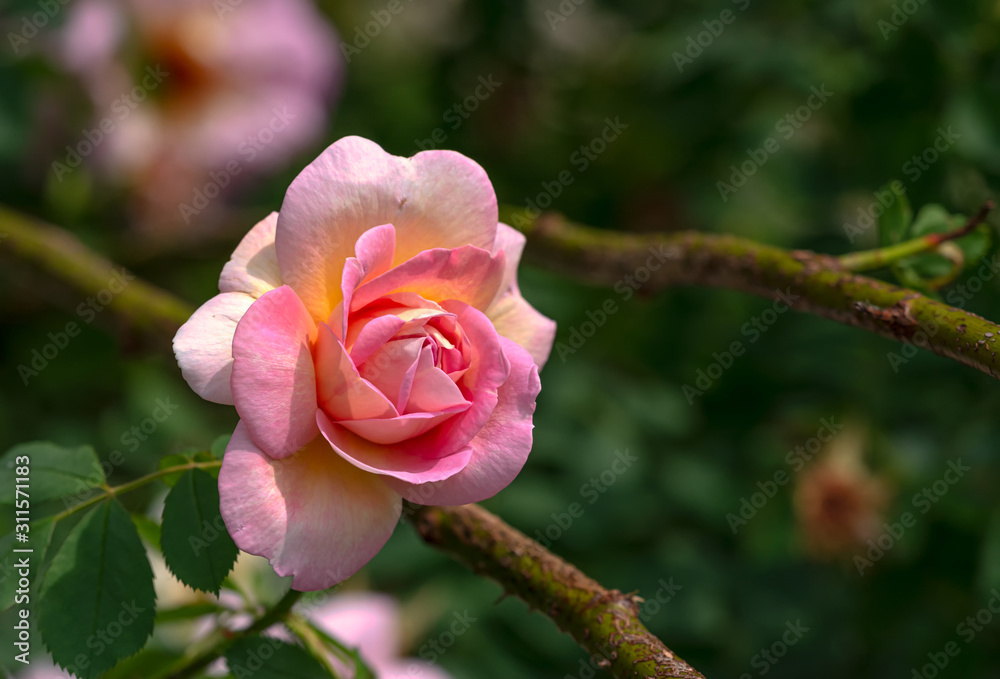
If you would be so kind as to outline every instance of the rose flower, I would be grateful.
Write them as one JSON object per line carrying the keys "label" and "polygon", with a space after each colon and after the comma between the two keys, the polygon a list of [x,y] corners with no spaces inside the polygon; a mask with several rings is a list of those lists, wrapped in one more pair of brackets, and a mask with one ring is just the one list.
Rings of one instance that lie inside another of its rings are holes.
{"label": "rose flower", "polygon": [[540,387],[538,372],[550,353],[556,326],[522,299],[515,276],[525,237],[498,220],[496,195],[483,169],[460,153],[427,151],[408,159],[392,156],[370,141],[353,137],[337,141],[292,181],[279,212],[270,215],[248,232],[221,273],[220,294],[206,302],[177,333],[173,346],[185,379],[202,398],[235,406],[241,419],[226,450],[219,478],[222,516],[235,542],[242,550],[267,557],[279,575],[292,575],[296,590],[322,589],[347,578],[369,561],[388,540],[401,513],[401,498],[421,504],[457,505],[487,499],[508,485],[523,467],[532,443],[532,416]]}

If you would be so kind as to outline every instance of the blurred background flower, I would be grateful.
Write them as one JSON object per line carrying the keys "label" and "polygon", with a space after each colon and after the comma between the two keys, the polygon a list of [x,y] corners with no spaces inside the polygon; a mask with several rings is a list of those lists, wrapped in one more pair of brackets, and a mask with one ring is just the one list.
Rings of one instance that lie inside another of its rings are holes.
{"label": "blurred background flower", "polygon": [[889,498],[885,481],[870,472],[864,462],[865,431],[854,425],[836,436],[822,453],[820,458],[798,475],[794,495],[794,503],[799,530],[808,551],[818,558],[851,557],[864,548],[868,540],[876,539],[882,533],[883,513]]}
{"label": "blurred background flower", "polygon": [[235,187],[281,166],[320,137],[326,129],[343,77],[344,64],[333,28],[308,0],[177,0],[81,0],[70,5],[56,47],[63,66],[80,77],[93,103],[94,115],[55,173],[59,182],[78,162],[71,152],[95,163],[110,179],[131,189],[135,203],[134,222],[150,238],[176,239],[217,226],[222,205],[215,200],[220,194],[231,194]]}

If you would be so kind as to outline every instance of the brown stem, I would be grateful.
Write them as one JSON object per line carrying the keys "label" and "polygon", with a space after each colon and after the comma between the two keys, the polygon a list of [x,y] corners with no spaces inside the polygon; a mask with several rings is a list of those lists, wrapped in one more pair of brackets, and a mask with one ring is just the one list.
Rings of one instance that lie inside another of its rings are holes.
{"label": "brown stem", "polygon": [[928,234],[926,237],[928,241],[936,245],[949,241],[959,239],[970,233],[978,226],[983,223],[989,214],[996,206],[995,201],[987,201],[973,217],[969,219],[963,227],[950,232]]}
{"label": "brown stem", "polygon": [[0,207],[0,252],[10,248],[20,257],[34,262],[58,279],[71,283],[86,294],[96,294],[112,286],[115,291],[111,306],[138,326],[160,330],[178,327],[192,314],[189,305],[171,294],[140,280],[131,280],[132,276],[126,271],[90,249],[69,232],[38,220]]}
{"label": "brown stem", "polygon": [[1000,326],[970,312],[949,306],[911,290],[850,272],[834,257],[807,251],[790,251],[733,236],[691,232],[668,234],[634,234],[601,230],[569,222],[559,215],[547,214],[533,221],[515,214],[510,221],[528,236],[526,255],[533,262],[593,284],[612,287],[618,284],[638,284],[637,272],[644,270],[641,290],[649,294],[672,286],[693,285],[733,289],[788,303],[791,307],[872,332],[893,340],[912,344],[957,361],[996,378],[1000,377],[1000,357],[994,347],[1000,334]]}
{"label": "brown stem", "polygon": [[455,558],[475,572],[496,580],[509,593],[517,596],[546,615],[564,632],[568,633],[603,667],[620,679],[640,677],[691,679],[703,677],[648,631],[639,619],[639,598],[618,591],[606,589],[574,567],[476,504],[457,507],[414,507],[409,519],[425,541]]}

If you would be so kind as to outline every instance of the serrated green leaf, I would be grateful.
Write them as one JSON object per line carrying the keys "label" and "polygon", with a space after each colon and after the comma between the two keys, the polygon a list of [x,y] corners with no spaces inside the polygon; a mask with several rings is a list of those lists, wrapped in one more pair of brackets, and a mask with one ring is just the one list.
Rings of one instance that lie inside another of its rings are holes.
{"label": "serrated green leaf", "polygon": [[193,588],[217,594],[224,580],[232,568],[239,551],[226,529],[221,517],[217,480],[201,469],[191,469],[184,474],[167,496],[163,513],[161,544],[167,566],[180,581]]}
{"label": "serrated green leaf", "polygon": [[135,527],[127,512],[117,500],[108,500],[99,505],[78,523],[58,550],[41,585],[38,608],[40,633],[55,662],[81,679],[91,679],[102,675],[119,661],[140,651],[152,632],[155,614],[155,595],[152,570]]}
{"label": "serrated green leaf", "polygon": [[15,542],[16,534],[12,532],[0,539],[0,606],[0,610],[4,611],[14,605],[18,578],[13,568],[21,555],[13,552],[14,548],[27,547],[33,550],[29,555],[33,582],[42,582],[55,555],[73,528],[93,508],[89,508],[56,521],[53,516],[30,524],[29,539],[27,543]]}
{"label": "serrated green leaf", "polygon": [[236,677],[252,675],[256,679],[331,679],[332,675],[314,658],[303,648],[270,637],[248,636],[240,639],[231,646],[225,654],[230,672]]}
{"label": "serrated green leaf", "polygon": [[[151,647],[146,648],[142,653],[122,661],[114,668],[102,677],[102,679],[136,679],[158,675],[162,673],[163,668],[171,666],[181,658],[180,654],[170,652],[161,648]],[[202,677],[207,675],[199,674],[198,676]]]}
{"label": "serrated green leaf", "polygon": [[[191,460],[188,456],[181,454],[172,454],[166,456],[161,459],[158,465],[158,470],[164,470],[169,468],[188,464]],[[166,475],[160,478],[168,487],[173,487],[186,471],[181,470]]]}
{"label": "serrated green leaf", "polygon": [[[0,458],[0,504],[14,505],[16,493],[15,480],[18,476],[16,472],[18,467],[27,466],[29,482],[27,490],[32,504],[83,494],[89,497],[91,489],[99,487],[107,481],[99,461],[92,447],[65,448],[48,442],[30,442],[13,447]],[[26,457],[29,461],[28,465],[16,464],[18,457]]]}
{"label": "serrated green leaf", "polygon": [[211,454],[217,459],[221,460],[229,443],[231,438],[231,433],[217,437],[212,443],[210,449]]}
{"label": "serrated green leaf", "polygon": [[880,196],[890,194],[893,198],[888,206],[883,206],[884,210],[878,221],[879,245],[883,247],[901,242],[908,237],[912,219],[912,211],[903,186],[900,181],[893,181],[883,187],[876,194]]}

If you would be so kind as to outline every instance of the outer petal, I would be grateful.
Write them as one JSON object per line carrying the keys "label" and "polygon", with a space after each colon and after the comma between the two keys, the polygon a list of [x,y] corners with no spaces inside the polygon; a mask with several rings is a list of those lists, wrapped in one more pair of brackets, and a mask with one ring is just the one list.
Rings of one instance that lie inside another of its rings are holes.
{"label": "outer petal", "polygon": [[493,496],[512,482],[524,465],[532,445],[532,417],[540,387],[537,367],[529,354],[511,340],[501,339],[511,367],[510,375],[499,391],[498,403],[490,420],[470,443],[473,450],[472,459],[462,471],[443,481],[420,485],[387,478],[386,483],[410,501],[423,504],[457,505],[480,501]]}
{"label": "outer petal", "polygon": [[346,259],[354,255],[354,245],[362,233],[375,226],[392,223],[396,230],[395,263],[402,262],[431,247],[452,248],[470,244],[492,252],[497,225],[497,205],[494,190],[481,166],[459,154],[445,151],[422,152],[410,160],[389,155],[370,140],[349,136],[331,145],[293,181],[287,192],[279,214],[276,238],[276,249],[283,280],[295,289],[316,321],[324,320],[341,299],[341,273]]}
{"label": "outer petal", "polygon": [[231,383],[234,403],[252,438],[270,457],[281,458],[292,454],[319,434],[314,420],[317,407],[316,378],[311,348],[316,332],[316,326],[290,287],[282,286],[262,296],[251,306],[237,327],[233,343],[234,364]]}
{"label": "outer petal", "polygon": [[246,234],[223,269],[218,286],[222,292],[243,292],[256,298],[273,289],[282,285],[282,281],[274,246],[275,229],[278,215],[273,211]]}
{"label": "outer petal", "polygon": [[293,576],[292,588],[305,591],[323,589],[345,580],[368,562],[388,540],[401,513],[401,499],[376,476],[362,472],[344,461],[332,451],[322,438],[318,438],[291,457],[275,461],[254,445],[243,422],[237,426],[226,452],[219,478],[220,510],[228,530],[239,548],[250,553],[267,557],[279,576]]}
{"label": "outer petal", "polygon": [[504,223],[499,223],[493,252],[496,254],[502,251],[505,255],[505,268],[501,286],[494,301],[498,300],[506,292],[511,289],[518,290],[517,274],[520,261],[526,242],[525,235]]}
{"label": "outer petal", "polygon": [[549,357],[554,341],[556,329],[556,323],[535,310],[521,295],[518,289],[511,289],[489,308],[486,313],[500,335],[512,340],[526,349],[531,355],[539,368],[543,367]]}
{"label": "outer petal", "polygon": [[494,324],[499,334],[513,340],[529,351],[539,368],[543,367],[549,356],[554,342],[556,323],[536,311],[521,295],[517,281],[517,272],[526,239],[524,235],[506,224],[499,223],[494,252],[504,251],[506,258],[506,266],[500,290],[490,307],[486,310],[486,314]]}
{"label": "outer petal", "polygon": [[385,479],[394,478],[414,483],[422,483],[442,480],[454,475],[468,464],[472,452],[471,448],[464,448],[451,455],[437,459],[421,457],[408,450],[409,440],[396,444],[384,445],[371,442],[335,423],[324,412],[318,411],[317,420],[322,434],[338,454],[353,465],[367,472],[380,475]]}
{"label": "outer petal", "polygon": [[184,378],[195,392],[207,400],[228,405],[234,404],[229,382],[233,367],[232,347],[234,334],[238,323],[255,299],[243,293],[228,292],[213,297],[200,307],[178,331],[173,340],[173,348]]}

